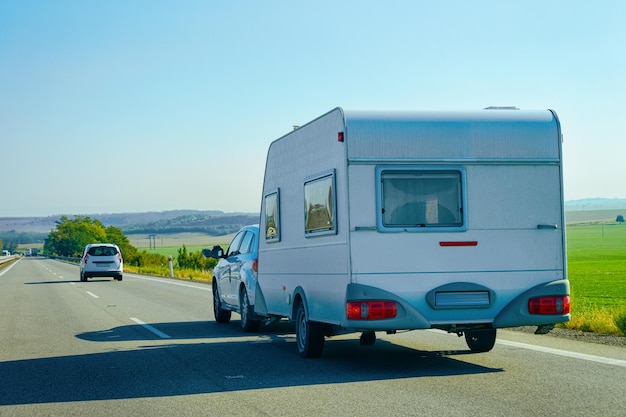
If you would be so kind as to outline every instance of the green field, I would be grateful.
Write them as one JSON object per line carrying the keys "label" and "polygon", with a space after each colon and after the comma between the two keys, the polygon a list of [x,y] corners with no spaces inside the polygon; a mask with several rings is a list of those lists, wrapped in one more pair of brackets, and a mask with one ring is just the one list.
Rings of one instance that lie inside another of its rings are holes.
{"label": "green field", "polygon": [[140,250],[144,250],[150,253],[155,253],[163,255],[176,257],[180,248],[185,245],[188,252],[198,252],[205,248],[209,248],[215,245],[220,245],[226,248],[234,236],[234,234],[219,236],[211,236],[199,233],[178,233],[180,234],[162,235],[157,235],[151,244],[148,235],[127,235],[131,244]]}
{"label": "green field", "polygon": [[[153,253],[160,254],[166,256],[171,256],[175,258],[178,254],[178,250],[182,248],[182,246],[168,246],[160,247],[156,246],[158,247],[152,249],[146,248],[141,248],[138,250],[143,250],[149,253]],[[210,248],[212,245],[206,246],[208,245],[188,245],[184,244],[188,252],[197,252],[208,247]],[[226,247],[227,245],[220,245]]]}
{"label": "green field", "polygon": [[572,309],[572,320],[566,327],[601,333],[622,334],[625,329],[619,329],[615,321],[626,320],[626,224],[607,223],[605,224],[584,224],[568,225],[566,231],[567,235],[568,271],[571,287]]}

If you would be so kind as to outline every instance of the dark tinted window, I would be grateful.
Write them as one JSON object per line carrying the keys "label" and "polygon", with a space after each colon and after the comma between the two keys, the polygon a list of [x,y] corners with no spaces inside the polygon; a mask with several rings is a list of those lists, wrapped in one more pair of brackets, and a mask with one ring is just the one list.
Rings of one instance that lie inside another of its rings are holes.
{"label": "dark tinted window", "polygon": [[255,245],[254,233],[248,231],[243,239],[239,250],[240,254],[250,253],[254,251],[254,243]]}
{"label": "dark tinted window", "polygon": [[113,247],[99,246],[95,246],[90,248],[88,254],[94,256],[113,256],[117,254],[119,252]]}
{"label": "dark tinted window", "polygon": [[228,248],[227,257],[234,256],[239,254],[239,247],[243,238],[244,237],[246,232],[244,231],[240,231],[234,238]]}

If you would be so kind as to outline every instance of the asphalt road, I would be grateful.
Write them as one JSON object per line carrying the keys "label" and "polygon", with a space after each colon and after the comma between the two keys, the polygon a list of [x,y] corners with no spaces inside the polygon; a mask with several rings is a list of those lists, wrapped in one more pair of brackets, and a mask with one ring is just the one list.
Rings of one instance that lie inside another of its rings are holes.
{"label": "asphalt road", "polygon": [[213,321],[210,285],[125,274],[123,282],[97,278],[81,284],[76,266],[41,258],[25,258],[0,272],[0,416],[431,416],[626,416],[626,348],[499,330],[497,344],[490,353],[471,354],[462,338],[436,331],[415,331],[388,336],[380,333],[374,346],[360,347],[357,333],[327,340],[322,359],[301,359],[297,353],[292,326],[285,322],[262,328],[259,334],[242,333],[236,314],[229,325],[219,325]]}

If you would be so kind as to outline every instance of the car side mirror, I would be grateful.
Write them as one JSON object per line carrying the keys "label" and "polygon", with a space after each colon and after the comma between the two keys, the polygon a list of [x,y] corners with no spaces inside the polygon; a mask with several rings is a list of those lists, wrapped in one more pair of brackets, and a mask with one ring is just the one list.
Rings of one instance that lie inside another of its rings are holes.
{"label": "car side mirror", "polygon": [[224,253],[223,249],[221,246],[217,245],[210,249],[203,249],[202,252],[203,256],[207,257],[208,258],[212,258],[219,259],[223,257]]}

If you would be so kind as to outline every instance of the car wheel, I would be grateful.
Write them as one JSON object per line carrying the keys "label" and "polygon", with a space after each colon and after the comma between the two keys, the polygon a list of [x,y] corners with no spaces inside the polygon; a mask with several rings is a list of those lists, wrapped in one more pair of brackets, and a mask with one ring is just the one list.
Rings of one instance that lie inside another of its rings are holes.
{"label": "car wheel", "polygon": [[213,295],[213,308],[215,319],[217,323],[229,323],[231,316],[231,311],[222,309],[222,305],[216,283],[217,282],[213,281],[212,289]]}
{"label": "car wheel", "polygon": [[123,279],[123,276],[121,275],[119,275],[115,277],[115,280],[120,281],[124,280]]}
{"label": "car wheel", "polygon": [[300,302],[297,307],[296,314],[296,340],[298,351],[301,357],[310,358],[320,357],[324,344],[324,328],[322,323],[312,321],[308,320],[305,307],[303,302]]}
{"label": "car wheel", "polygon": [[468,346],[472,352],[488,352],[494,347],[496,339],[496,329],[484,329],[486,330],[481,330],[465,331],[465,339]]}
{"label": "car wheel", "polygon": [[80,272],[80,281],[83,282],[85,281],[84,273],[82,272]]}
{"label": "car wheel", "polygon": [[242,329],[246,332],[254,332],[259,330],[261,322],[254,319],[254,315],[253,306],[250,305],[248,296],[247,295],[247,291],[245,287],[242,287],[241,291],[240,300],[240,305],[241,325]]}

